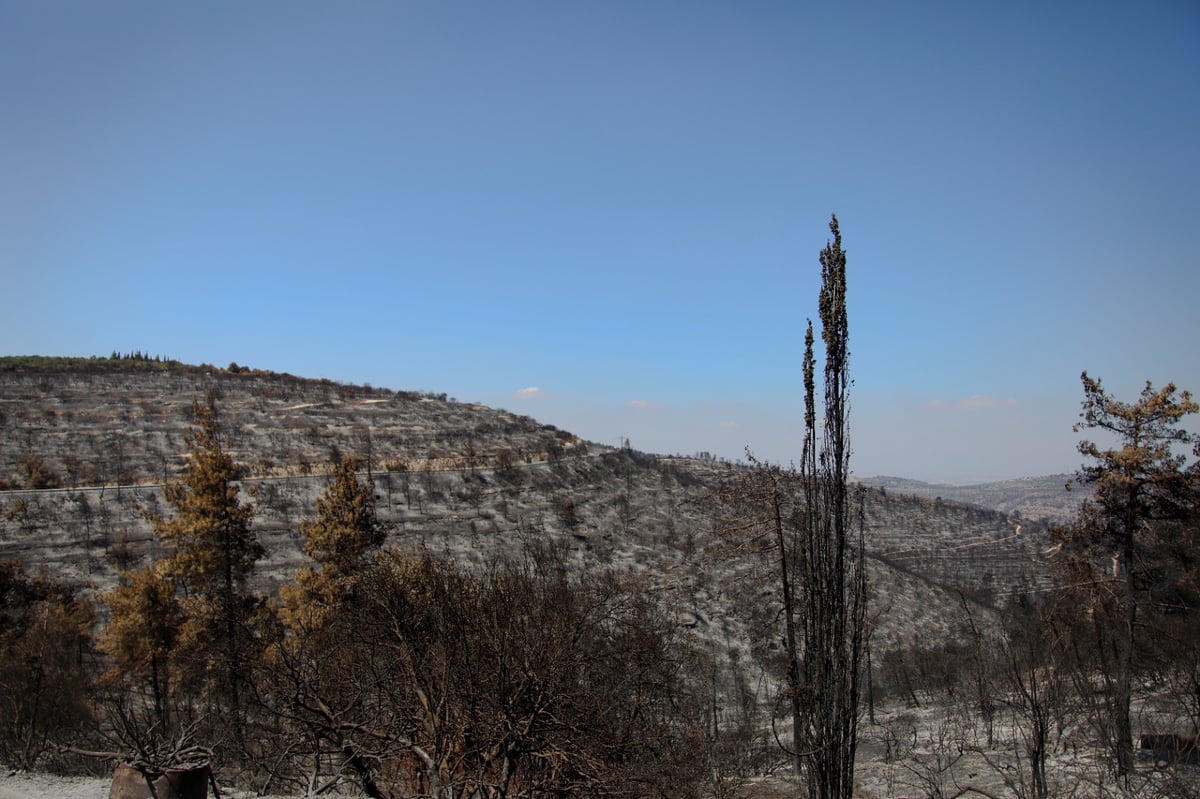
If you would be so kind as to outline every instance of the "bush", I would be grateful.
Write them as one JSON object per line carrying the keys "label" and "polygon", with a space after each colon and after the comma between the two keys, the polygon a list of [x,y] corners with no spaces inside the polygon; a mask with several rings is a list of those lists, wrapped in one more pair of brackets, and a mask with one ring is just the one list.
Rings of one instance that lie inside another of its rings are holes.
{"label": "bush", "polygon": [[277,764],[272,778],[300,786],[329,784],[341,767],[371,796],[397,795],[620,796],[695,795],[701,777],[706,735],[703,668],[671,617],[646,592],[608,577],[572,578],[553,557],[539,553],[496,565],[480,576],[427,553],[384,552],[356,579],[347,600],[335,609],[336,616],[302,634],[285,637],[269,654],[259,686],[275,720],[288,720],[269,740],[281,750],[261,759]]}
{"label": "bush", "polygon": [[19,460],[18,468],[25,483],[31,489],[37,490],[57,488],[61,487],[61,479],[45,462],[41,456],[29,454],[24,456]]}

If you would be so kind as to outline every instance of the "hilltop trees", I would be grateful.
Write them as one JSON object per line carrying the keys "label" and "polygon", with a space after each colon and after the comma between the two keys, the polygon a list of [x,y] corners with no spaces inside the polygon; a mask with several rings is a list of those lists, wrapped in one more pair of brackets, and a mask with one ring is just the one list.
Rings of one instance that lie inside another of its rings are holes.
{"label": "hilltop trees", "polygon": [[1195,578],[1200,549],[1197,531],[1200,461],[1188,465],[1178,447],[1192,445],[1200,458],[1200,439],[1178,426],[1184,418],[1200,409],[1188,391],[1179,392],[1172,383],[1157,391],[1148,382],[1135,403],[1121,402],[1105,392],[1100,381],[1082,373],[1084,395],[1081,419],[1075,430],[1100,430],[1117,443],[1107,446],[1085,440],[1078,445],[1081,453],[1092,460],[1079,471],[1079,483],[1094,487],[1094,496],[1084,503],[1072,527],[1059,532],[1068,557],[1069,584],[1082,594],[1104,683],[1105,705],[1099,732],[1116,756],[1118,776],[1127,780],[1133,769],[1133,736],[1130,712],[1137,656],[1164,638],[1149,634],[1159,610],[1177,614],[1196,610]]}

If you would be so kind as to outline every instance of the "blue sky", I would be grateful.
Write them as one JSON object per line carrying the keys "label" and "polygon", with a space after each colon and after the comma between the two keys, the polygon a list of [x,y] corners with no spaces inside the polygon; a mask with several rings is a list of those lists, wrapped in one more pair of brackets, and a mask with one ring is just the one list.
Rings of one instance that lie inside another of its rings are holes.
{"label": "blue sky", "polygon": [[1200,390],[1196,316],[1200,262],[1200,6],[1188,0],[1129,3],[524,2],[0,2],[0,275],[3,287],[0,352],[81,356],[139,349],[195,363],[238,363],[306,376],[436,392],[514,410],[608,444],[627,436],[640,450],[791,459],[799,448],[801,338],[819,287],[818,255],[836,211],[848,256],[854,472],[962,482],[1073,470],[1082,369],[1131,400],[1146,380]]}

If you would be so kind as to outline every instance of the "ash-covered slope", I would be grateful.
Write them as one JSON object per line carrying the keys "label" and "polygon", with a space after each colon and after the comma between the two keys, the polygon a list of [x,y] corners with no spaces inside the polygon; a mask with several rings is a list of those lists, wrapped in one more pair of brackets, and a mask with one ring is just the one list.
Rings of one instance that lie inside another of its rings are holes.
{"label": "ash-covered slope", "polygon": [[[773,604],[771,563],[726,561],[713,555],[710,545],[720,515],[714,489],[742,468],[728,464],[672,458],[601,447],[529,418],[436,396],[345,385],[275,374],[180,366],[139,368],[86,361],[70,369],[0,369],[0,478],[9,484],[0,495],[0,556],[45,565],[72,582],[111,586],[120,571],[162,551],[139,508],[164,509],[159,484],[180,472],[193,402],[213,391],[235,458],[246,465],[246,499],[256,504],[255,528],[269,553],[257,577],[265,590],[291,579],[303,559],[298,526],[326,486],[326,470],[336,453],[352,453],[369,462],[380,518],[395,546],[421,546],[478,564],[531,540],[553,544],[582,567],[610,567],[642,573],[656,589],[675,599],[682,621],[715,640],[744,640],[739,606]],[[910,640],[912,626],[945,627],[960,605],[959,593],[1000,604],[1012,593],[1036,589],[1045,575],[1039,561],[1042,527],[980,508],[865,489],[864,514],[875,596],[886,613],[877,624],[878,639]],[[55,489],[29,490],[32,461]]]}
{"label": "ash-covered slope", "polygon": [[58,486],[162,483],[181,470],[185,435],[192,420],[193,404],[211,392],[216,399],[232,455],[246,467],[247,477],[292,476],[321,473],[336,452],[354,452],[373,469],[480,465],[508,450],[506,457],[524,461],[551,459],[582,444],[573,436],[527,417],[447,399],[445,395],[398,391],[300,378],[269,372],[126,361],[83,360],[64,368],[15,368],[0,359],[0,479],[10,487],[29,487],[28,459],[38,459],[44,480]]}
{"label": "ash-covered slope", "polygon": [[1073,481],[1073,475],[1058,474],[967,485],[929,483],[905,478],[881,476],[862,478],[863,483],[895,493],[974,505],[1029,519],[1059,522],[1072,518],[1087,493],[1082,487],[1068,490],[1067,485]]}

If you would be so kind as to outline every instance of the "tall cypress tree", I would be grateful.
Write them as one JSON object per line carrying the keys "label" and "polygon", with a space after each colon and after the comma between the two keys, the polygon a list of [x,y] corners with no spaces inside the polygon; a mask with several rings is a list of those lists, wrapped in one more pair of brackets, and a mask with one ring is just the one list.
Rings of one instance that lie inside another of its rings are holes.
{"label": "tall cypress tree", "polygon": [[822,271],[819,311],[825,358],[823,379],[824,409],[823,424],[818,432],[815,396],[815,364],[811,321],[807,332],[804,368],[806,430],[800,469],[803,498],[794,567],[800,617],[799,688],[805,699],[796,742],[812,799],[849,799],[852,795],[858,719],[859,679],[865,621],[866,587],[862,525],[857,523],[849,492],[849,379],[848,318],[846,306],[846,262],[837,217],[832,216],[829,227],[834,239],[819,254]]}
{"label": "tall cypress tree", "polygon": [[791,757],[795,771],[804,777],[812,798],[847,799],[852,796],[858,723],[859,675],[864,645],[866,582],[860,507],[853,507],[849,489],[849,358],[846,301],[846,260],[836,216],[829,222],[833,240],[821,251],[822,279],[819,310],[825,354],[823,379],[824,415],[818,428],[815,340],[811,319],[807,325],[803,363],[805,434],[798,468],[787,469],[750,459],[755,468],[721,492],[736,515],[723,521],[718,532],[730,554],[762,553],[776,560],[786,652],[786,691],[792,723]]}

